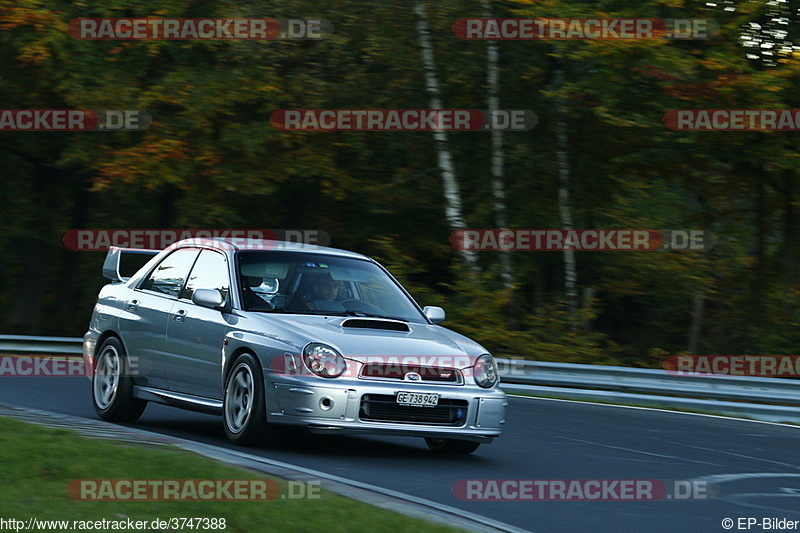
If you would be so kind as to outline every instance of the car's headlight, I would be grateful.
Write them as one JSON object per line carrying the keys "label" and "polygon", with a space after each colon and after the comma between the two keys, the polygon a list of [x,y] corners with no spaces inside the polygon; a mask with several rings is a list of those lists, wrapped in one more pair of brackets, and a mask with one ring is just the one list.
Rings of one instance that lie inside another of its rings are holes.
{"label": "car's headlight", "polygon": [[303,349],[303,357],[306,367],[313,373],[321,377],[330,378],[334,378],[342,375],[346,368],[346,363],[343,357],[334,349],[327,345],[319,343],[310,343]]}
{"label": "car's headlight", "polygon": [[496,385],[499,381],[498,370],[497,366],[493,357],[487,353],[477,358],[473,368],[473,373],[475,381],[480,387],[486,388],[490,388]]}

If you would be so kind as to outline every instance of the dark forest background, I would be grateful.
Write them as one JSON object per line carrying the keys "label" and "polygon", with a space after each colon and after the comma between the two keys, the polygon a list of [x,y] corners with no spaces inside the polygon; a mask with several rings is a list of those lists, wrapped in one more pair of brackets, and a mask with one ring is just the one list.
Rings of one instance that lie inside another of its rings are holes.
{"label": "dark forest background", "polygon": [[[800,132],[673,132],[661,122],[667,110],[689,108],[788,109],[800,107],[799,1],[780,0],[502,1],[285,1],[93,0],[74,1],[0,0],[0,100],[3,108],[143,109],[155,118],[144,132],[0,133],[0,329],[1,333],[82,336],[100,286],[103,252],[74,252],[63,246],[64,233],[75,228],[319,228],[331,235],[333,246],[372,255],[395,273],[422,305],[442,305],[448,312],[447,326],[473,337],[497,354],[549,360],[658,367],[668,354],[797,354],[800,341],[800,293],[797,276]],[[560,252],[478,253],[473,264],[448,244],[459,222],[445,215],[454,198],[443,187],[442,149],[451,154],[464,227],[709,229],[720,242],[707,252],[581,252],[571,258]],[[488,132],[449,133],[446,145],[425,132],[284,132],[270,125],[271,112],[287,108],[428,108],[433,94],[425,83],[425,48],[432,50],[442,107],[488,109],[493,95],[500,108],[534,110],[540,122],[533,130],[494,137]],[[68,37],[65,25],[75,17],[321,17],[333,23],[335,34],[321,41],[82,41]],[[498,17],[642,17],[714,19],[720,34],[705,41],[461,41],[452,34],[455,19],[487,15]]]}

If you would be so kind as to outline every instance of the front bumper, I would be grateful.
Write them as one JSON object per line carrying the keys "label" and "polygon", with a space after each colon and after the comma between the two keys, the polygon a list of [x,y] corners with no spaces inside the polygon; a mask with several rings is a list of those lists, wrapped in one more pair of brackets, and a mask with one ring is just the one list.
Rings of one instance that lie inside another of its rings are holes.
{"label": "front bumper", "polygon": [[[420,437],[449,438],[487,442],[500,435],[504,423],[507,401],[505,393],[498,388],[483,389],[477,386],[424,384],[393,380],[388,381],[345,378],[326,379],[313,376],[285,376],[272,374],[265,376],[265,387],[268,410],[267,418],[270,423],[303,426],[316,433],[363,433],[401,435]],[[393,405],[393,399],[400,391],[422,393],[434,393],[440,395],[438,408],[420,407],[401,407]],[[370,411],[370,406],[380,402],[381,410]]]}

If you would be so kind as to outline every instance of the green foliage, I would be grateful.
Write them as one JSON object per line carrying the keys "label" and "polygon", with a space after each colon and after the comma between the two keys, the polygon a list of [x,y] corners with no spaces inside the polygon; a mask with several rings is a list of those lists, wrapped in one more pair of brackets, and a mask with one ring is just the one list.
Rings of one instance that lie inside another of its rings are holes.
{"label": "green foliage", "polygon": [[[441,305],[449,311],[448,326],[476,339],[495,353],[552,360],[659,366],[662,356],[687,350],[694,298],[702,293],[705,303],[699,346],[702,353],[792,353],[797,345],[797,179],[799,160],[793,133],[689,133],[668,131],[661,120],[668,110],[686,108],[792,108],[800,95],[800,56],[794,46],[795,28],[783,38],[770,29],[785,15],[796,28],[797,14],[786,11],[786,2],[719,4],[658,0],[633,4],[608,1],[520,0],[491,4],[495,17],[616,17],[709,18],[720,24],[720,34],[706,41],[500,41],[500,106],[535,111],[540,121],[534,131],[504,134],[507,217],[512,228],[559,228],[554,100],[558,95],[567,101],[573,215],[575,228],[707,229],[719,236],[718,246],[708,252],[586,252],[577,254],[578,285],[585,297],[575,321],[564,308],[564,262],[560,253],[512,253],[516,285],[508,289],[500,281],[497,253],[480,253],[481,273],[469,272],[449,244],[435,144],[430,133],[282,132],[268,122],[273,110],[289,108],[423,108],[428,105],[414,15],[408,3],[291,0],[280,4],[238,0],[224,2],[92,0],[70,3],[35,0],[0,0],[0,95],[8,108],[145,109],[156,119],[148,131],[124,133],[3,133],[0,243],[0,299],[4,311],[2,328],[9,333],[82,335],[99,285],[102,254],[68,252],[60,241],[70,228],[319,228],[332,235],[333,245],[374,255],[395,273],[422,305]],[[325,41],[79,41],[63,30],[73,17],[215,17],[322,17],[332,22],[336,32]],[[456,40],[451,27],[455,19],[482,15],[477,2],[426,2],[444,107],[487,109],[486,42]],[[490,179],[491,148],[488,133],[472,132],[449,135],[468,227],[489,228],[495,224]],[[557,66],[566,72],[563,87],[552,85]]]}

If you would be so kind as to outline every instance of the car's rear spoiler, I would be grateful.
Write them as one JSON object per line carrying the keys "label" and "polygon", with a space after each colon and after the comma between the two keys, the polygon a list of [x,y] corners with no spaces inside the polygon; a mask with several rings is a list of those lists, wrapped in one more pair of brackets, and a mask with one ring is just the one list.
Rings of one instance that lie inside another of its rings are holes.
{"label": "car's rear spoiler", "polygon": [[131,277],[125,277],[120,274],[119,268],[122,255],[127,253],[134,254],[140,254],[155,255],[161,252],[161,250],[142,249],[134,248],[122,248],[111,246],[108,251],[102,268],[103,276],[113,282],[127,281]]}

